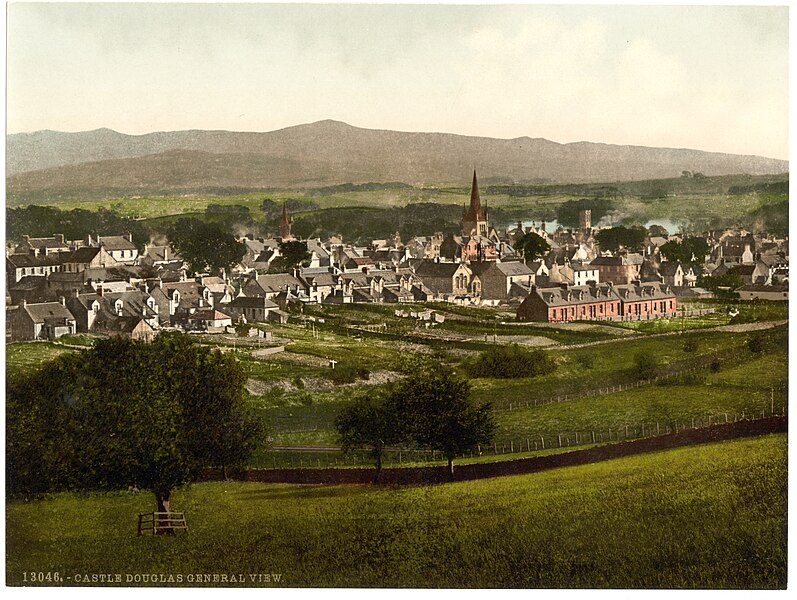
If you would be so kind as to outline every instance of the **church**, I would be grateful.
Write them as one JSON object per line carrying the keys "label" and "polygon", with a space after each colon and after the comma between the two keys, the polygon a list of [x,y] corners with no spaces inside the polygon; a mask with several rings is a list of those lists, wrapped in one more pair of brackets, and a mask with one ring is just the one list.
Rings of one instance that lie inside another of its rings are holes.
{"label": "church", "polygon": [[464,211],[462,220],[461,257],[462,262],[496,260],[496,245],[497,239],[494,232],[490,231],[487,210],[482,209],[476,172],[474,169],[470,201],[470,206]]}

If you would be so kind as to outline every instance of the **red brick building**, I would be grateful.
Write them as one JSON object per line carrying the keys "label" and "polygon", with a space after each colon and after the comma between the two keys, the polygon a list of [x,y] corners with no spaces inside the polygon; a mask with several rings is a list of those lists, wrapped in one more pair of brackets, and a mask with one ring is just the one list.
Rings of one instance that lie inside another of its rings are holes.
{"label": "red brick building", "polygon": [[605,284],[594,284],[583,286],[570,286],[564,283],[557,287],[539,288],[533,286],[531,292],[517,309],[517,319],[521,321],[563,322],[579,320],[642,320],[670,316],[676,312],[676,298],[671,289],[657,282],[621,285]]}

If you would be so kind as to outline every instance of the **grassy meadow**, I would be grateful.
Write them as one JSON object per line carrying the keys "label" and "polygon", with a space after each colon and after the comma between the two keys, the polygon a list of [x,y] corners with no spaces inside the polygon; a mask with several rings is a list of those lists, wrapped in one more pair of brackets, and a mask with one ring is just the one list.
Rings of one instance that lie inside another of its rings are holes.
{"label": "grassy meadow", "polygon": [[191,534],[171,537],[136,537],[136,514],[153,509],[153,497],[148,493],[55,494],[39,500],[7,502],[7,585],[21,585],[24,571],[57,571],[71,585],[76,575],[88,573],[121,573],[123,586],[128,574],[180,574],[185,579],[192,573],[279,574],[281,579],[243,585],[347,587],[712,588],[780,589],[786,585],[786,435],[772,435],[664,451],[534,474],[432,486],[385,488],[369,486],[307,486],[225,482],[194,484],[176,492],[172,508],[186,512]]}

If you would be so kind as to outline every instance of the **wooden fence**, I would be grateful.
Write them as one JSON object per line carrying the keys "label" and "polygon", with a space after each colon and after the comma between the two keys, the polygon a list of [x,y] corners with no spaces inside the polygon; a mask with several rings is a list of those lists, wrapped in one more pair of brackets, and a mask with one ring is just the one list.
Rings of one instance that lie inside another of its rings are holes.
{"label": "wooden fence", "polygon": [[146,533],[157,534],[163,531],[170,531],[183,530],[188,534],[188,528],[184,512],[154,512],[139,514],[138,522],[138,536]]}

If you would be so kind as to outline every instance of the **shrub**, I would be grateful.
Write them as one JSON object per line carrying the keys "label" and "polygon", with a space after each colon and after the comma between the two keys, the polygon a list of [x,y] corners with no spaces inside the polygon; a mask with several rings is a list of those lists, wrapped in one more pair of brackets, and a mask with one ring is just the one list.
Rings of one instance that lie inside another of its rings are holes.
{"label": "shrub", "polygon": [[312,406],[313,402],[313,400],[312,396],[308,393],[303,393],[299,398],[299,402],[304,406]]}
{"label": "shrub", "polygon": [[576,360],[578,364],[582,367],[586,369],[593,369],[595,362],[595,358],[593,354],[581,354],[576,356]]}
{"label": "shrub", "polygon": [[336,385],[340,385],[353,383],[356,381],[358,374],[357,369],[351,366],[339,364],[328,372],[327,377]]}
{"label": "shrub", "polygon": [[657,376],[659,366],[657,357],[652,353],[647,351],[643,351],[637,353],[634,357],[634,369],[637,375],[641,379],[652,379]]}
{"label": "shrub", "polygon": [[716,373],[720,371],[721,367],[721,363],[719,359],[718,358],[714,358],[711,362],[709,366],[710,370],[714,373]]}
{"label": "shrub", "polygon": [[764,337],[760,335],[756,335],[748,340],[747,344],[750,351],[754,353],[759,353],[763,351],[765,344]]}
{"label": "shrub", "polygon": [[521,347],[516,344],[505,346],[496,346],[479,354],[476,358],[465,365],[467,373],[472,377],[516,378],[537,376],[552,372],[557,367],[546,352],[540,349],[529,350]]}
{"label": "shrub", "polygon": [[696,339],[690,338],[685,341],[683,348],[684,352],[690,353],[696,351],[698,348],[698,343]]}
{"label": "shrub", "polygon": [[293,384],[296,388],[301,390],[305,388],[305,384],[301,377],[298,376],[293,379]]}
{"label": "shrub", "polygon": [[370,379],[370,372],[367,368],[363,367],[359,367],[357,370],[357,375],[361,380],[365,380],[366,381]]}

